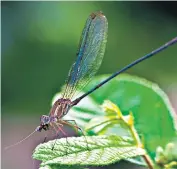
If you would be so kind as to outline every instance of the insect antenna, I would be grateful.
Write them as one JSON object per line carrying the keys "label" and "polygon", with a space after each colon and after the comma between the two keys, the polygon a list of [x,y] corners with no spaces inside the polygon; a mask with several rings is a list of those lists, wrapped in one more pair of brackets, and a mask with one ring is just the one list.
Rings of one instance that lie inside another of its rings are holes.
{"label": "insect antenna", "polygon": [[9,146],[5,147],[5,151],[6,150],[20,144],[27,139],[33,135],[36,131],[35,129],[33,132],[28,135],[28,136],[21,140],[16,143]]}

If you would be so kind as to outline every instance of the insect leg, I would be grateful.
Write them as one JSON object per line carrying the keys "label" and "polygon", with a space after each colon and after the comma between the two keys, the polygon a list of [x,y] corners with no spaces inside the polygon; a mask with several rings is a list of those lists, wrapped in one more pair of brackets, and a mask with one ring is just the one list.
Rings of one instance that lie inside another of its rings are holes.
{"label": "insect leg", "polygon": [[[59,135],[59,133],[55,126],[56,125],[52,125],[51,123],[51,127],[55,130],[55,134],[57,138]],[[55,141],[53,145],[52,150],[53,150],[57,140],[56,138]]]}
{"label": "insect leg", "polygon": [[[59,123],[55,123],[55,124],[57,127],[56,131],[57,131],[58,134],[61,130],[61,133],[65,136],[66,140],[66,145],[64,145],[62,146],[66,148],[66,156],[68,153],[67,152],[67,148],[69,147],[65,146],[69,144],[69,143],[67,139],[68,136],[64,130],[62,129],[63,125]],[[53,150],[55,145],[57,140],[55,140],[55,142],[53,146]],[[61,128],[61,126],[62,126],[62,127]]]}
{"label": "insect leg", "polygon": [[[76,128],[78,132],[78,130],[80,130],[85,139],[87,146],[88,151],[89,150],[88,143],[86,137],[86,136],[83,131],[77,124],[75,120],[63,120],[62,123],[64,123],[68,125]],[[69,122],[73,122],[74,124],[74,125],[71,123]]]}

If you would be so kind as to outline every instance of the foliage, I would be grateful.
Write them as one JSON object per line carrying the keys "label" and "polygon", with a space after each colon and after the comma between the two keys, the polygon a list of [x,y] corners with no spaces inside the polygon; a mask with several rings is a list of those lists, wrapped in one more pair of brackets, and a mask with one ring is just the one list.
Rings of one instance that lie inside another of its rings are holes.
{"label": "foliage", "polygon": [[120,137],[115,135],[112,135],[108,136],[93,136],[71,137],[66,140],[66,138],[58,139],[54,148],[54,151],[52,148],[56,140],[50,141],[47,143],[38,145],[34,152],[33,156],[35,159],[42,160],[42,166],[49,165],[59,164],[62,165],[81,165],[99,166],[111,164],[123,159],[125,159],[145,154],[145,151],[141,148],[137,147],[133,140],[130,139],[125,137]]}
{"label": "foliage", "polygon": [[[122,74],[105,85],[83,100],[76,106],[72,110],[66,117],[68,119],[75,119],[78,125],[83,128],[87,125],[91,118],[93,123],[99,124],[104,118],[108,118],[113,115],[106,114],[102,109],[100,105],[107,99],[111,101],[117,105],[125,116],[132,112],[134,119],[135,127],[144,143],[143,143],[146,149],[153,159],[155,156],[155,151],[158,146],[162,146],[163,147],[171,140],[176,136],[177,123],[175,122],[176,115],[172,107],[166,94],[162,91],[158,85],[147,80],[139,77]],[[91,130],[87,130],[89,135],[96,134],[107,134],[111,133],[121,135],[125,135],[130,136],[129,132],[123,128],[114,121],[109,122],[109,128],[105,128],[101,126],[96,127]],[[90,89],[101,81],[108,77],[107,75],[103,75],[95,78],[84,90],[84,92]]]}
{"label": "foliage", "polygon": [[[176,157],[173,152],[172,155],[160,151],[160,154],[156,151],[157,147],[165,147],[168,143],[176,138],[176,129],[175,114],[165,93],[155,84],[144,79],[128,75],[122,75],[114,79],[109,83],[93,93],[92,95],[83,100],[69,112],[66,118],[76,120],[77,124],[86,131],[88,136],[76,137],[71,137],[66,139],[62,138],[57,140],[53,151],[52,148],[54,141],[39,145],[35,150],[33,157],[34,158],[42,161],[41,166],[51,167],[53,169],[59,164],[61,168],[78,166],[78,168],[88,166],[102,166],[117,162],[124,159],[128,160],[137,164],[143,164],[138,156],[142,156],[149,168],[158,167],[163,163],[163,167],[173,168],[176,164]],[[86,91],[108,76],[101,76],[94,79],[84,91]],[[58,98],[58,94],[54,99],[53,102]],[[104,101],[107,99],[111,100],[111,101]],[[153,165],[155,161],[157,165]],[[96,134],[98,136],[92,136]]]}
{"label": "foliage", "polygon": [[156,156],[155,160],[158,165],[165,168],[173,168],[177,167],[177,140],[176,140],[173,142],[168,143],[165,147],[165,149],[163,149],[163,148],[159,146],[159,148],[158,146],[156,152]]}

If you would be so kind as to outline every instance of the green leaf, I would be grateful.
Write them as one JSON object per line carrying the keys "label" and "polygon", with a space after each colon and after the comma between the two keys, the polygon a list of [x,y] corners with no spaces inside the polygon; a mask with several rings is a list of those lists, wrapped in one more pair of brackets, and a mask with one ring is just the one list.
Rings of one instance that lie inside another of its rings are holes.
{"label": "green leaf", "polygon": [[55,164],[53,165],[49,165],[51,166],[47,165],[43,167],[38,168],[41,169],[89,169],[86,167],[76,165],[72,166],[74,165],[70,166],[66,165],[68,166],[65,165],[61,166],[60,164],[60,166]]}
{"label": "green leaf", "polygon": [[[122,74],[109,82],[85,98],[68,113],[64,118],[71,119],[75,119],[78,125],[82,128],[93,118],[98,118],[105,115],[100,106],[105,100],[109,100],[119,106],[124,115],[128,115],[131,110],[135,119],[135,127],[138,132],[144,141],[145,147],[153,159],[155,156],[155,151],[157,146],[165,146],[172,138],[176,136],[176,132],[175,113],[172,107],[166,94],[154,83],[148,81],[142,78],[134,77],[136,76],[124,75]],[[85,88],[83,92],[85,92],[91,89],[97,84],[108,77],[107,75],[102,75],[104,76],[99,76],[93,79],[89,85]],[[112,127],[107,130],[107,133],[112,133],[120,135],[120,132],[117,125],[114,127]],[[88,132],[91,136],[96,131],[92,130]]]}
{"label": "green leaf", "polygon": [[[116,127],[116,133],[119,133],[119,136],[125,136],[132,137],[132,136],[127,125],[125,125],[121,119],[115,118],[110,119],[110,117],[106,116],[102,116],[104,117],[96,117],[90,120],[85,126],[85,130],[89,132],[90,131],[92,130],[95,134],[102,135],[104,135],[106,133],[114,133],[110,131],[112,130],[110,129],[115,129]],[[129,116],[125,116],[125,118],[127,117]]]}
{"label": "green leaf", "polygon": [[54,167],[52,168],[51,167],[46,165],[46,166],[38,168],[40,169],[54,169]]}
{"label": "green leaf", "polygon": [[111,135],[109,136],[91,136],[73,137],[58,139],[56,142],[54,149],[52,151],[52,148],[55,142],[55,140],[50,141],[47,143],[41,144],[37,146],[33,154],[33,158],[37,159],[42,161],[41,166],[50,165],[68,165],[95,166],[99,166],[111,164],[119,161],[125,159],[145,154],[145,150],[140,148],[136,147],[134,141],[131,139],[127,137],[120,137],[115,135]]}
{"label": "green leaf", "polygon": [[65,165],[61,166],[60,164],[60,166],[56,164],[52,164],[54,165],[49,165],[51,166],[48,165],[40,167],[39,169],[87,169],[89,168],[80,166],[76,165],[74,166],[72,165],[73,166],[69,166],[67,165],[68,166]]}
{"label": "green leaf", "polygon": [[144,166],[148,167],[145,161],[142,156],[138,156],[136,157],[127,159],[127,161],[131,162],[132,163],[137,165]]}

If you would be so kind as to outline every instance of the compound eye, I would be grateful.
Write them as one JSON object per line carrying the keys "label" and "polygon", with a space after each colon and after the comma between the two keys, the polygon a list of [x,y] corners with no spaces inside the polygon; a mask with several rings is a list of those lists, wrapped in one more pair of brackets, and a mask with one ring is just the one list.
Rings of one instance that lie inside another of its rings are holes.
{"label": "compound eye", "polygon": [[42,125],[48,124],[50,121],[50,117],[45,115],[41,116],[41,119],[40,120]]}

